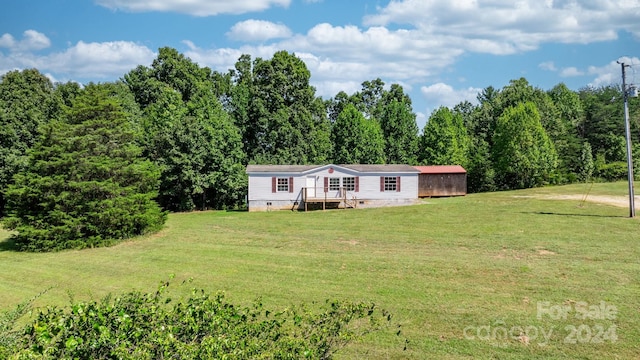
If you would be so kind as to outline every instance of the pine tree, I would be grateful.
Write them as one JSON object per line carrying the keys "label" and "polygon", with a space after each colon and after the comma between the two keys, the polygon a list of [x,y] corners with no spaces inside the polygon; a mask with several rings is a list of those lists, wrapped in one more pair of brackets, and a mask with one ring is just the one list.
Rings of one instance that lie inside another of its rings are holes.
{"label": "pine tree", "polygon": [[39,127],[47,122],[49,118],[55,116],[56,108],[53,99],[53,86],[49,80],[36,69],[29,69],[21,71],[11,71],[3,75],[0,80],[0,216],[2,216],[5,203],[4,190],[13,182],[12,178],[15,174],[24,169],[27,163],[27,152],[37,140]]}
{"label": "pine tree", "polygon": [[15,183],[7,190],[8,214],[5,224],[9,229],[17,231],[14,240],[19,249],[30,251],[44,251],[101,246],[159,229],[165,221],[166,216],[154,200],[157,193],[160,171],[154,164],[141,158],[141,149],[136,145],[132,126],[117,97],[111,96],[105,86],[90,85],[74,99],[64,121],[52,121],[44,127],[42,137],[31,152],[26,169],[15,177]]}

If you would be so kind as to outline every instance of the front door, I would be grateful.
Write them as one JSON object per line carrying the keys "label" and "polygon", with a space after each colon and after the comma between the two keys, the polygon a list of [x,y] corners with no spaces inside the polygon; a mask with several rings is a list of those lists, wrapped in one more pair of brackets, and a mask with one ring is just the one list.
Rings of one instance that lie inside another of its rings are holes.
{"label": "front door", "polygon": [[316,180],[315,176],[311,176],[313,177],[307,177],[306,180],[306,193],[308,198],[315,198],[316,196]]}

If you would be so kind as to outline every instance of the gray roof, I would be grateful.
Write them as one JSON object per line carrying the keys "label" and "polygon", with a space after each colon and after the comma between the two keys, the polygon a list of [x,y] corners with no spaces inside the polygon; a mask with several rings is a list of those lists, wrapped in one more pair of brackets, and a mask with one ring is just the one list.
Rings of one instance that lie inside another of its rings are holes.
{"label": "gray roof", "polygon": [[419,173],[419,171],[413,167],[405,164],[356,164],[338,165],[329,164],[325,165],[247,165],[247,173],[268,173],[272,172],[277,173],[304,173],[316,169],[333,166],[348,169],[359,172],[368,173],[374,173],[378,172],[385,173],[393,172],[414,173]]}
{"label": "gray roof", "polygon": [[353,164],[351,165],[340,165],[340,166],[357,171],[362,172],[419,172],[411,166],[404,164]]}
{"label": "gray roof", "polygon": [[295,172],[293,173],[301,172],[305,172],[319,167],[321,166],[315,165],[247,165],[247,172]]}

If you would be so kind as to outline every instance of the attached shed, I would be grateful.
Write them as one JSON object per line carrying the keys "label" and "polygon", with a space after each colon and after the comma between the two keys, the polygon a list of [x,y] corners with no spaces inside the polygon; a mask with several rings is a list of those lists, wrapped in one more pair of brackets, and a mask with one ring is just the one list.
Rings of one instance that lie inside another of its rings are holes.
{"label": "attached shed", "polygon": [[339,165],[330,164],[326,165],[247,165],[247,171],[249,180],[248,195],[248,211],[263,211],[284,209],[291,210],[306,210],[310,208],[359,208],[414,204],[418,202],[418,170],[408,165],[391,164],[387,165]]}
{"label": "attached shed", "polygon": [[420,172],[419,177],[419,197],[435,197],[458,196],[464,196],[467,192],[467,176],[466,171],[462,166],[456,165],[448,165],[444,166],[414,166]]}

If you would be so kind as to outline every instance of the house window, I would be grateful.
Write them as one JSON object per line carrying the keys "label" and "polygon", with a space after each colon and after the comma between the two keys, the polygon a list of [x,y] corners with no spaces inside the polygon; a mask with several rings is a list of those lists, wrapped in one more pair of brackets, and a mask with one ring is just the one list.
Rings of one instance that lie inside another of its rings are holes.
{"label": "house window", "polygon": [[384,191],[397,191],[397,177],[384,177]]}
{"label": "house window", "polygon": [[336,191],[340,190],[340,178],[329,178],[329,190],[332,191]]}
{"label": "house window", "polygon": [[346,191],[355,191],[355,177],[346,177],[342,178],[343,183],[343,187],[344,187]]}
{"label": "house window", "polygon": [[289,192],[289,179],[287,178],[277,178],[277,192]]}

